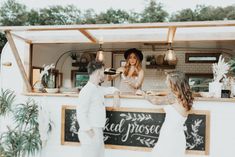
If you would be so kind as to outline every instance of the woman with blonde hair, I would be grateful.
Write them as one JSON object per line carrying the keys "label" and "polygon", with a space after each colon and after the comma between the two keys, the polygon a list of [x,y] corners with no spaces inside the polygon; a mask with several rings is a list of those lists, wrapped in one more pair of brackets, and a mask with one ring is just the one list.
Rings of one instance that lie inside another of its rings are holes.
{"label": "woman with blonde hair", "polygon": [[160,131],[159,139],[158,140],[152,151],[152,157],[182,157],[185,155],[186,143],[186,138],[184,132],[184,124],[187,118],[188,114],[192,107],[194,98],[193,98],[191,90],[187,80],[186,80],[185,76],[182,72],[178,71],[172,71],[167,73],[167,77],[166,82],[169,88],[174,96],[176,101],[172,104],[171,105],[167,105],[164,108],[165,114],[166,112],[165,120]]}
{"label": "woman with blonde hair", "polygon": [[[124,56],[125,60],[126,58],[126,63],[124,67],[121,67],[117,69],[117,72],[122,75],[121,76],[120,87],[120,91],[125,92],[130,92],[134,93],[139,89],[141,88],[143,82],[144,76],[144,72],[142,68],[142,65],[143,55],[141,51],[135,48],[132,48],[125,51]],[[113,79],[117,78],[118,75],[113,75],[115,76],[109,76],[109,80],[113,80]]]}

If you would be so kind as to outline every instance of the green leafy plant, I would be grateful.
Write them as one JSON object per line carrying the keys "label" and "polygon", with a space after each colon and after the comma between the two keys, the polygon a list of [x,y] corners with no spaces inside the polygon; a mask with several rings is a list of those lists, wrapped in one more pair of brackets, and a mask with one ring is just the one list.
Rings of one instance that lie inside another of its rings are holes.
{"label": "green leafy plant", "polygon": [[5,91],[1,89],[0,102],[0,115],[1,115],[5,116],[11,109],[11,107],[15,99],[15,96],[13,92],[9,90],[5,90]]}
{"label": "green leafy plant", "polygon": [[230,71],[235,77],[235,57],[234,57],[228,62],[230,66]]}
{"label": "green leafy plant", "polygon": [[[5,103],[7,105],[1,106],[0,105],[0,110],[6,112],[2,112],[1,111],[0,116],[5,115],[7,113],[12,115],[14,123],[8,126],[7,127],[7,131],[0,134],[0,153],[1,157],[24,157],[32,155],[34,155],[39,151],[42,149],[42,142],[40,137],[41,135],[39,127],[39,107],[37,103],[32,99],[28,99],[25,103],[22,103],[14,105],[13,104],[15,97],[15,95],[13,91],[7,90],[3,91],[2,89],[0,103],[1,104]],[[50,132],[52,128],[52,123],[51,121],[46,125],[48,125],[47,129],[48,128],[47,132]],[[4,108],[8,108],[7,110]]]}
{"label": "green leafy plant", "polygon": [[80,56],[74,52],[73,51],[70,55],[71,59],[74,60],[78,60],[76,59]]}

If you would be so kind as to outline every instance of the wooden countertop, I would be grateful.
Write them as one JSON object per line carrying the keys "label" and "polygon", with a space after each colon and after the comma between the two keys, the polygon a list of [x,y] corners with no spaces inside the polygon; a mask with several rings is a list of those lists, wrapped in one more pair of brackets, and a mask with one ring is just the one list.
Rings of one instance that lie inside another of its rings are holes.
{"label": "wooden countertop", "polygon": [[[43,93],[35,92],[31,92],[29,93],[23,93],[23,95],[30,96],[45,96],[62,97],[77,97],[80,95],[77,93]],[[235,102],[235,97],[229,98],[213,98],[199,97],[195,97],[195,101],[209,101],[230,102]],[[142,96],[131,94],[122,94],[121,93],[120,98],[131,99],[144,99],[144,96]],[[105,98],[111,98],[114,96],[111,94],[109,95],[105,95]]]}

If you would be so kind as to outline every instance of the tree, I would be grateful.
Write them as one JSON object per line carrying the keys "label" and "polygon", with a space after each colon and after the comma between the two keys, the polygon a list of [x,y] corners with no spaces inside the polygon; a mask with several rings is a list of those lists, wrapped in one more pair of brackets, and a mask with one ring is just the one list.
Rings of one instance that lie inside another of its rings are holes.
{"label": "tree", "polygon": [[164,22],[168,16],[168,13],[163,9],[163,5],[160,3],[156,3],[156,1],[154,0],[150,0],[149,4],[147,5],[141,15],[141,19],[140,21],[144,23],[151,22]]}
{"label": "tree", "polygon": [[188,8],[189,9],[184,9],[180,11],[179,11],[175,14],[174,14],[170,17],[170,21],[195,21],[196,19],[194,11],[192,9]]}
{"label": "tree", "polygon": [[95,17],[97,16],[93,9],[87,9],[89,10],[85,10],[85,11],[82,15],[82,24],[95,24],[96,22],[96,18]]}
{"label": "tree", "polygon": [[113,24],[124,23],[128,23],[129,18],[129,14],[126,11],[118,9],[119,10],[115,10],[111,8],[106,11],[107,12],[102,12],[98,15],[97,15],[96,19],[97,19],[96,23],[102,24],[106,23]]}
{"label": "tree", "polygon": [[225,14],[226,12],[226,17],[225,18],[229,20],[235,20],[235,5],[231,6],[228,6],[224,8]]}
{"label": "tree", "polygon": [[76,6],[70,5],[65,7],[59,6],[53,6],[49,8],[44,8],[39,10],[39,21],[38,21],[40,25],[57,25],[74,24],[81,23],[80,14],[81,14],[80,10],[75,7]]}
{"label": "tree", "polygon": [[129,14],[129,23],[140,23],[141,21],[141,14],[140,13],[134,12],[131,11]]}
{"label": "tree", "polygon": [[27,21],[28,25],[40,25],[41,24],[40,15],[39,11],[32,9],[28,12],[28,17]]}
{"label": "tree", "polygon": [[7,0],[0,8],[0,25],[5,26],[18,26],[25,25],[27,20],[27,13],[26,6],[16,2],[15,0]]}
{"label": "tree", "polygon": [[0,33],[0,55],[3,48],[7,41],[7,40],[4,34],[2,33]]}
{"label": "tree", "polygon": [[223,20],[225,18],[225,14],[224,13],[223,8],[220,7],[216,8],[212,6],[198,5],[197,5],[195,10],[196,18],[197,21],[208,21],[219,20]]}

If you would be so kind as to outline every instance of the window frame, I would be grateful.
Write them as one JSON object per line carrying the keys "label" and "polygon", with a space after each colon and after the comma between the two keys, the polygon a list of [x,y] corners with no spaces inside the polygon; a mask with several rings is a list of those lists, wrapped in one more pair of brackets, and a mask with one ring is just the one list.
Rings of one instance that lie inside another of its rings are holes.
{"label": "window frame", "polygon": [[[192,77],[197,77],[208,78],[209,80],[209,78],[213,79],[213,73],[185,73],[186,78],[189,83],[189,78]],[[209,87],[208,85],[208,89],[209,91]],[[193,92],[195,92],[194,90]],[[191,89],[191,86],[190,87]]]}
{"label": "window frame", "polygon": [[[220,53],[185,53],[185,63],[217,63],[219,59],[219,56],[222,54]],[[203,60],[191,61],[188,59],[191,57],[216,57],[216,60],[214,61],[209,60],[201,61]]]}

